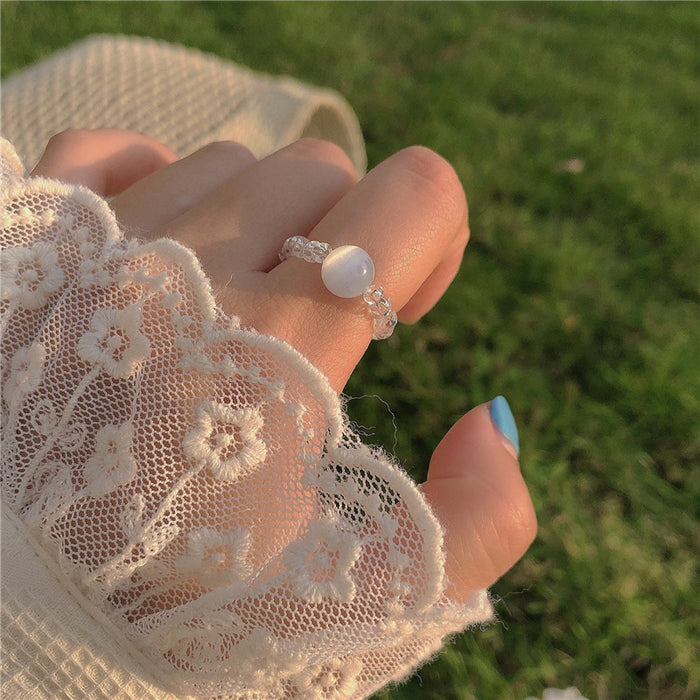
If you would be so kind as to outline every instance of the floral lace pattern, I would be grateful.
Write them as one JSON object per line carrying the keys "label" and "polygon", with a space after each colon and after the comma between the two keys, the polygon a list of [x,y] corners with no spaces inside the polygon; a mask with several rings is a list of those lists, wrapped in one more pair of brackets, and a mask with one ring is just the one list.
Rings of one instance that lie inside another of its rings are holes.
{"label": "floral lace pattern", "polygon": [[5,399],[8,404],[13,400],[18,400],[23,396],[32,393],[41,383],[42,370],[45,359],[45,348],[39,342],[32,345],[21,348],[15,352],[10,363],[10,375],[4,386]]}
{"label": "floral lace pattern", "polygon": [[286,564],[292,572],[292,589],[302,598],[313,603],[320,603],[327,599],[350,603],[355,594],[355,586],[351,572],[361,553],[362,543],[353,533],[340,531],[331,520],[313,521],[308,535],[286,548]]}
{"label": "floral lace pattern", "polygon": [[224,533],[208,528],[202,528],[189,533],[187,551],[176,563],[177,568],[185,575],[195,577],[203,585],[209,587],[223,586],[234,582],[245,581],[250,573],[250,568],[246,562],[251,543],[250,532],[240,527]]}
{"label": "floral lace pattern", "polygon": [[121,426],[106,426],[98,430],[95,440],[96,446],[95,453],[86,462],[83,475],[90,495],[96,497],[105,496],[119,487],[128,484],[136,474],[137,466],[130,452],[133,433],[133,427],[130,423],[126,423]]}
{"label": "floral lace pattern", "polygon": [[2,444],[2,499],[25,523],[67,576],[148,659],[163,686],[198,697],[242,699],[305,698],[328,700],[365,697],[391,680],[401,679],[438,648],[445,636],[491,616],[486,592],[478,590],[467,604],[457,606],[446,598],[441,528],[415,484],[384,454],[359,442],[326,380],[300,355],[280,341],[244,329],[216,306],[209,285],[192,253],[168,239],[142,244],[124,240],[107,204],[87,190],[40,179],[24,180],[7,164],[17,161],[14,155],[3,162],[0,329],[3,351]]}
{"label": "floral lace pattern", "polygon": [[59,264],[57,252],[48,244],[40,242],[32,247],[17,246],[4,251],[2,275],[0,279],[0,292],[2,299],[27,309],[38,309],[45,305],[49,298],[62,287],[64,280],[64,273]]}
{"label": "floral lace pattern", "polygon": [[267,452],[266,444],[259,436],[264,423],[260,409],[247,407],[236,409],[222,403],[206,402],[198,407],[195,425],[186,435],[183,445],[184,453],[193,460],[202,464],[217,478],[228,481],[234,481],[241,475],[264,462]]}
{"label": "floral lace pattern", "polygon": [[127,378],[137,371],[140,365],[150,354],[150,345],[148,340],[139,330],[141,318],[139,306],[132,306],[123,310],[107,309],[98,309],[93,315],[89,330],[78,340],[77,353],[80,358],[91,365],[100,366],[103,371],[116,378]]}

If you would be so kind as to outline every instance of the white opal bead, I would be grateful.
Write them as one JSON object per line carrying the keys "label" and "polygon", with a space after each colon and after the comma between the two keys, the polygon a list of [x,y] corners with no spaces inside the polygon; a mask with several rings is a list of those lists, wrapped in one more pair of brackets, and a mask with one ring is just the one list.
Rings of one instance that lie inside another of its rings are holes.
{"label": "white opal bead", "polygon": [[334,249],[323,261],[321,271],[322,279],[327,289],[336,296],[347,298],[357,297],[364,293],[372,283],[374,276],[374,266],[371,258],[367,252],[357,246],[345,245]]}

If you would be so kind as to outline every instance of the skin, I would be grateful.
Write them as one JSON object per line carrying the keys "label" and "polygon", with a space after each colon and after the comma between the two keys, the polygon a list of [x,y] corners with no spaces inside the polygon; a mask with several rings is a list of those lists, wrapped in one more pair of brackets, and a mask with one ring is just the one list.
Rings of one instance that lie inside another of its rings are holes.
{"label": "skin", "polygon": [[[372,253],[377,276],[403,323],[416,322],[438,301],[457,273],[469,238],[467,201],[457,175],[446,161],[427,148],[411,147],[394,154],[360,180],[345,152],[329,142],[305,138],[259,161],[244,146],[230,142],[214,143],[183,159],[152,138],[130,132],[111,130],[70,130],[53,137],[32,174],[84,185],[109,200],[123,228],[144,239],[168,236],[195,250],[226,311],[240,316],[242,323],[284,340],[298,349],[327,376],[333,387],[340,392],[371,341],[372,323],[361,301],[334,297],[324,288],[317,270],[297,258],[279,262],[277,254],[287,236],[301,235],[335,245],[356,244]],[[450,596],[464,601],[472,590],[490,586],[519,560],[534,539],[537,525],[534,509],[512,444],[502,435],[490,418],[489,404],[479,405],[462,417],[435,448],[422,490],[445,528]]]}

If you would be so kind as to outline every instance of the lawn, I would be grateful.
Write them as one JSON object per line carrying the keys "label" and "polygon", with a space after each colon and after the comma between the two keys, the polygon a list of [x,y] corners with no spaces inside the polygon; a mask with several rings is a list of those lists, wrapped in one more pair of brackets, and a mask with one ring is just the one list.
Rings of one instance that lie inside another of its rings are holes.
{"label": "lawn", "polygon": [[[500,393],[508,397],[521,430],[522,466],[538,512],[541,533],[526,557],[495,586],[499,624],[463,635],[408,683],[378,695],[383,700],[521,700],[548,687],[576,686],[591,700],[694,698],[700,691],[700,609],[697,573],[700,530],[700,5],[693,3],[2,3],[2,76],[90,33],[111,32],[147,35],[187,44],[271,73],[284,73],[341,91],[355,108],[364,129],[371,166],[403,146],[422,142],[453,162],[469,196],[472,240],[462,272],[440,306],[418,326],[400,328],[388,342],[374,344],[346,390],[352,396],[379,394],[397,416],[396,455],[421,479],[436,441],[463,411]],[[382,402],[368,398],[350,402],[353,417],[374,429],[374,439],[394,448],[393,420]]]}

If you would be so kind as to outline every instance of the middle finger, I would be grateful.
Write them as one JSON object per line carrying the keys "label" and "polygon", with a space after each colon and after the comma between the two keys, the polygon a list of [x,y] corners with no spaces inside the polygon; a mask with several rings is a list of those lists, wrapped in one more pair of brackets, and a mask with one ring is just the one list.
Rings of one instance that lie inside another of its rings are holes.
{"label": "middle finger", "polygon": [[349,157],[337,146],[328,142],[312,139],[302,139],[260,161],[220,187],[162,230],[159,234],[173,237],[196,252],[215,286],[224,286],[235,275],[254,271],[266,272],[279,263],[278,252],[287,236],[307,234],[318,222],[355,184],[357,175]]}

